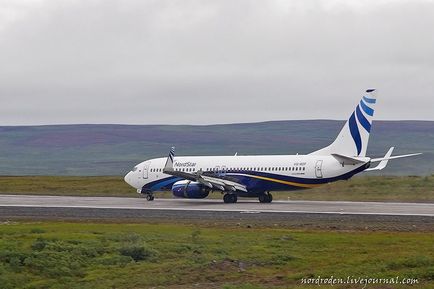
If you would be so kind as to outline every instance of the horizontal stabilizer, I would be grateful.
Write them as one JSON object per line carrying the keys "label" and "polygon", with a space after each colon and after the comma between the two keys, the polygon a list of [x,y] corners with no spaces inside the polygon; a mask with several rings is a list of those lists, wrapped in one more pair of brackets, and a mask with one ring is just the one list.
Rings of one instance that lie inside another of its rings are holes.
{"label": "horizontal stabilizer", "polygon": [[376,158],[371,160],[371,162],[377,162],[381,161],[380,162],[384,160],[389,160],[402,158],[414,156],[420,155],[423,153],[412,153],[414,154],[409,154],[403,155],[393,156],[386,158]]}
{"label": "horizontal stabilizer", "polygon": [[339,154],[333,153],[334,154],[330,154],[343,165],[353,165],[367,162],[367,160],[363,160],[362,158],[352,157],[347,156]]}
{"label": "horizontal stabilizer", "polygon": [[377,158],[371,159],[371,162],[381,162],[375,167],[364,170],[367,171],[371,171],[380,170],[384,169],[387,165],[389,160],[402,158],[414,156],[421,155],[421,153],[407,154],[405,155],[391,156],[394,149],[394,147],[391,147],[383,158]]}

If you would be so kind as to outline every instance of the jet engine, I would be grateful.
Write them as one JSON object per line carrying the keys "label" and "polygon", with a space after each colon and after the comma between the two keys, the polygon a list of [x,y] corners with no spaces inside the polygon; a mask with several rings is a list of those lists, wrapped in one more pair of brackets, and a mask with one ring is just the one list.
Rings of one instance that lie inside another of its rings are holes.
{"label": "jet engine", "polygon": [[197,199],[201,199],[206,198],[209,194],[210,189],[203,185],[198,182],[195,182],[187,180],[182,180],[173,184],[172,188],[172,192],[175,197],[184,198]]}

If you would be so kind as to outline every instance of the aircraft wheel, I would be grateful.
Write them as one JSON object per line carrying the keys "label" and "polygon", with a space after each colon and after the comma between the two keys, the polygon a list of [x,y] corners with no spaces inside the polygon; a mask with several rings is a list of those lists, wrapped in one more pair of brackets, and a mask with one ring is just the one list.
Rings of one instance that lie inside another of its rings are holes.
{"label": "aircraft wheel", "polygon": [[271,193],[267,193],[268,201],[267,199],[268,203],[271,203],[273,201],[273,197]]}
{"label": "aircraft wheel", "polygon": [[228,193],[224,195],[223,199],[224,203],[236,203],[237,201],[237,195],[235,194],[228,194]]}
{"label": "aircraft wheel", "polygon": [[273,198],[271,194],[269,193],[264,194],[266,193],[262,194],[260,194],[258,198],[260,203],[271,203]]}
{"label": "aircraft wheel", "polygon": [[151,194],[147,194],[146,198],[148,202],[149,201],[153,201],[154,200],[154,196]]}

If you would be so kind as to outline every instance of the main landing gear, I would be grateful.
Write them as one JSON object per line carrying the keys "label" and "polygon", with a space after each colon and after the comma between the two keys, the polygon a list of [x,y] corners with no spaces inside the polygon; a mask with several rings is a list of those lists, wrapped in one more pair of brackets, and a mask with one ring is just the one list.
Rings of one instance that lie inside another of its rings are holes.
{"label": "main landing gear", "polygon": [[153,201],[154,199],[154,195],[151,193],[147,193],[146,196],[147,201]]}
{"label": "main landing gear", "polygon": [[236,203],[237,201],[237,195],[235,194],[226,193],[223,198],[225,204],[226,203]]}
{"label": "main landing gear", "polygon": [[268,193],[260,194],[258,198],[260,203],[271,203],[273,199],[273,197],[271,193],[267,192]]}

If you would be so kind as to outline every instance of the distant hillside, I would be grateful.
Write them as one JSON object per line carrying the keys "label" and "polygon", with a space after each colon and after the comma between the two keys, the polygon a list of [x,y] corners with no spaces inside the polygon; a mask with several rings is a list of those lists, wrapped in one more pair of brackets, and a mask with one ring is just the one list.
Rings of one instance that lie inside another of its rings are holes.
{"label": "distant hillside", "polygon": [[[174,125],[67,125],[0,127],[0,175],[123,175],[135,164],[145,159],[167,155],[169,148],[175,144],[178,155],[231,155],[238,151],[238,155],[247,154],[304,154],[328,145],[336,136],[343,124],[341,121],[323,120],[307,120],[305,121],[281,121],[257,123],[200,126]],[[393,175],[428,175],[434,173],[434,122],[422,121],[376,121],[373,126],[368,152],[369,156],[382,156],[391,145],[396,147],[395,154],[402,154],[414,152],[424,152],[423,156],[395,161],[381,173]]]}

